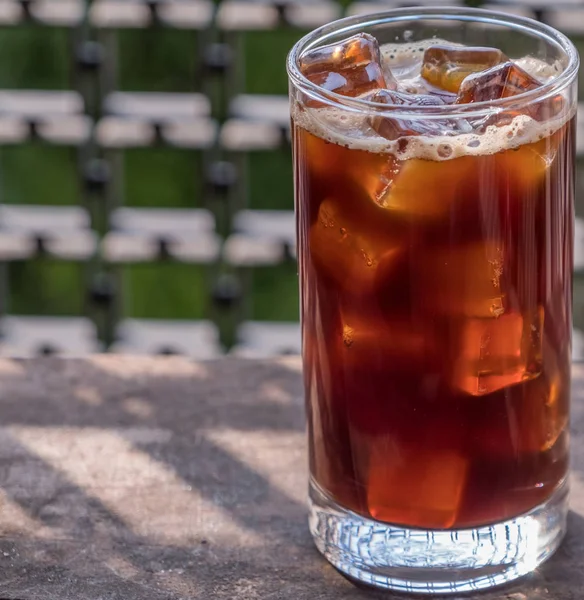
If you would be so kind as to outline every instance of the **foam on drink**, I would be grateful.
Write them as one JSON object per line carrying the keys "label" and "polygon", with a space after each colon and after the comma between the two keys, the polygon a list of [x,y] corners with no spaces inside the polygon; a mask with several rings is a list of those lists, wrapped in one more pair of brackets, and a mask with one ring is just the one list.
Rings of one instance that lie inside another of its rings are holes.
{"label": "foam on drink", "polygon": [[[296,125],[327,141],[352,149],[364,150],[376,153],[390,153],[402,160],[417,158],[436,161],[448,160],[464,156],[476,156],[493,154],[535,142],[549,136],[559,129],[573,116],[573,112],[563,111],[547,122],[539,122],[525,114],[519,114],[503,125],[489,125],[482,131],[459,131],[449,135],[427,135],[405,136],[395,140],[386,139],[369,126],[365,116],[330,106],[313,109],[295,106],[293,110],[293,117]],[[428,93],[428,86],[421,82],[420,71],[425,50],[432,45],[438,44],[442,41],[433,39],[413,44],[387,44],[380,47],[382,65],[385,70],[389,69],[401,87],[411,93]],[[513,62],[543,84],[558,74],[558,64],[550,64],[532,57],[524,57]],[[432,119],[430,115],[419,116],[427,121]],[[444,119],[438,115],[434,120]]]}

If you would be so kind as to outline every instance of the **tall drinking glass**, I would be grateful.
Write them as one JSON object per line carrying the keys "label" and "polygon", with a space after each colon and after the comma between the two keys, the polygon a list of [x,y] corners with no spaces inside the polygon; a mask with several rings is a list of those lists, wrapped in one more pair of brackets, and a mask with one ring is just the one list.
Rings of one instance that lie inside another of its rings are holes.
{"label": "tall drinking glass", "polygon": [[310,529],[319,550],[342,573],[373,586],[423,593],[447,593],[482,589],[507,582],[533,570],[559,546],[566,524],[570,379],[574,165],[577,53],[567,37],[536,21],[482,10],[412,8],[341,20],[323,27],[301,39],[289,55],[304,372],[310,459]]}

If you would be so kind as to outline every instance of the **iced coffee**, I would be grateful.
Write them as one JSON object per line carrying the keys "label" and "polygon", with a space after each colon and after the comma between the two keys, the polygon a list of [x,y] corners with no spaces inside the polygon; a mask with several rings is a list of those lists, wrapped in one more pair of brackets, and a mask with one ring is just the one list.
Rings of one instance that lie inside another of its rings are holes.
{"label": "iced coffee", "polygon": [[304,365],[310,442],[310,468],[315,484],[336,503],[372,520],[411,528],[436,529],[474,528],[511,519],[545,502],[564,481],[567,469],[571,303],[574,117],[572,108],[561,93],[537,99],[521,109],[494,104],[494,110],[473,113],[468,108],[537,90],[556,74],[555,67],[532,56],[509,58],[497,47],[474,47],[438,40],[380,45],[374,36],[361,32],[347,39],[304,52],[298,63],[303,76],[327,92],[369,103],[370,111],[341,109],[321,98],[298,95],[292,109],[295,156]]}

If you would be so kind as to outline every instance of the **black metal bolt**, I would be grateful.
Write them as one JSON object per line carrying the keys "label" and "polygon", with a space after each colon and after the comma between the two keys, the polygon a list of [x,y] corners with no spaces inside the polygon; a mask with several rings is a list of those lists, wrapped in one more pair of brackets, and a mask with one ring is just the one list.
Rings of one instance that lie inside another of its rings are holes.
{"label": "black metal bolt", "polygon": [[108,274],[102,273],[95,277],[89,291],[89,295],[91,302],[98,306],[105,307],[111,305],[116,295],[116,287],[114,282]]}
{"label": "black metal bolt", "polygon": [[171,252],[170,250],[171,242],[168,238],[160,237],[157,241],[158,251],[158,255],[160,260],[167,260],[171,258]]}
{"label": "black metal bolt", "polygon": [[212,295],[213,303],[218,307],[222,309],[228,309],[234,307],[241,301],[242,295],[241,286],[238,279],[234,276],[229,274],[224,274],[219,277],[215,283]]}
{"label": "black metal bolt", "polygon": [[85,184],[87,191],[99,193],[104,191],[111,179],[111,168],[108,162],[102,159],[93,159],[85,165],[83,175]]}
{"label": "black metal bolt", "polygon": [[182,353],[176,348],[170,345],[164,345],[157,349],[155,353],[156,355],[171,356],[181,355]]}
{"label": "black metal bolt", "polygon": [[163,132],[164,124],[160,122],[154,122],[153,125],[154,134],[154,138],[153,145],[159,146],[164,144],[164,137]]}
{"label": "black metal bolt", "polygon": [[86,41],[77,48],[76,56],[77,64],[81,69],[88,71],[96,71],[102,64],[105,57],[105,52],[102,44],[94,41]]}
{"label": "black metal bolt", "polygon": [[31,8],[32,0],[20,0],[20,3],[24,13],[26,19],[30,19],[31,17]]}
{"label": "black metal bolt", "polygon": [[280,22],[285,23],[286,21],[286,14],[285,14],[288,3],[284,1],[278,1],[274,3],[274,7],[276,8]]}
{"label": "black metal bolt", "polygon": [[236,185],[238,177],[237,169],[234,164],[226,161],[217,161],[210,165],[207,172],[207,181],[212,190],[215,194],[220,196],[228,194],[231,189]]}
{"label": "black metal bolt", "polygon": [[38,130],[39,128],[39,123],[34,119],[30,119],[27,124],[28,126],[29,132],[29,136],[32,142],[33,141],[38,141],[40,138]]}
{"label": "black metal bolt", "polygon": [[36,352],[38,355],[49,356],[57,354],[59,352],[57,348],[51,344],[47,342],[38,346]]}
{"label": "black metal bolt", "polygon": [[158,12],[159,0],[146,0],[146,5],[150,12],[151,16],[153,22],[158,22]]}
{"label": "black metal bolt", "polygon": [[291,137],[292,135],[290,127],[282,127],[281,132],[282,130],[282,138],[285,142],[286,147],[287,146],[291,144]]}
{"label": "black metal bolt", "polygon": [[288,261],[292,261],[292,262],[296,261],[296,257],[294,251],[296,246],[289,242],[284,242],[283,244],[284,256],[285,260]]}
{"label": "black metal bolt", "polygon": [[34,238],[35,248],[35,255],[42,256],[46,254],[46,241],[45,237],[40,234],[36,234]]}
{"label": "black metal bolt", "polygon": [[299,352],[295,349],[290,347],[283,347],[279,349],[277,354],[281,356],[286,356],[295,355]]}
{"label": "black metal bolt", "polygon": [[231,65],[233,61],[233,50],[228,44],[222,43],[213,43],[204,48],[203,60],[203,64],[206,71],[210,73],[223,74]]}

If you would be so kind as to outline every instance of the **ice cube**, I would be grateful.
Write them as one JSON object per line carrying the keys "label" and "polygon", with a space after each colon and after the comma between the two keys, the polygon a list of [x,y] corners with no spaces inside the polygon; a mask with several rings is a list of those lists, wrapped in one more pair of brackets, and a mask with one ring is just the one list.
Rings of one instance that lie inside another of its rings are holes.
{"label": "ice cube", "polygon": [[440,106],[446,104],[439,96],[430,94],[414,93],[386,89],[382,89],[371,93],[369,100],[377,103],[410,106]]}
{"label": "ice cube", "polygon": [[[370,294],[362,300],[357,296],[339,296],[341,304],[341,326],[337,338],[329,337],[329,352],[337,358],[339,379],[348,395],[348,417],[356,435],[390,435],[409,427],[419,414],[412,412],[411,398],[416,396],[422,381],[433,375],[426,375],[430,366],[436,363],[436,355],[439,350],[432,332],[420,321],[411,319],[403,312],[388,313],[376,304],[373,296]],[[366,465],[369,443],[355,449],[361,463]],[[361,467],[362,478],[366,478],[366,469]],[[364,448],[366,456],[361,453]]]}
{"label": "ice cube", "polygon": [[327,71],[334,71],[345,68],[365,66],[371,62],[381,63],[380,50],[377,40],[372,36],[366,33],[360,33],[350,38],[311,50],[300,57],[300,67],[303,73],[307,77],[316,73],[321,73]]}
{"label": "ice cube", "polygon": [[378,270],[381,266],[387,272],[387,265],[397,261],[402,243],[402,236],[397,228],[388,223],[387,216],[381,208],[364,196],[350,197],[351,202],[328,198],[321,203],[316,221],[311,228],[309,236],[309,252],[314,265],[324,276],[332,280],[344,290],[353,293],[366,293],[374,287]]}
{"label": "ice cube", "polygon": [[347,194],[347,182],[357,188],[363,190],[370,199],[377,203],[383,197],[399,171],[401,164],[393,155],[389,154],[368,152],[364,150],[349,149],[341,145],[329,142],[319,137],[306,133],[302,145],[298,144],[298,153],[307,156],[303,162],[318,180],[318,186],[322,195],[334,194],[338,192]]}
{"label": "ice cube", "polygon": [[400,81],[416,79],[419,75],[422,62],[422,55],[418,52],[406,53],[398,51],[395,45],[388,44],[384,44],[380,46],[381,62],[383,68],[391,73],[391,75]]}
{"label": "ice cube", "polygon": [[498,49],[485,47],[466,47],[442,45],[435,45],[425,50],[421,73],[422,77],[434,86],[452,93],[457,93],[464,79],[469,75],[486,69],[507,60],[506,56]]}
{"label": "ice cube", "polygon": [[543,310],[539,309],[529,314],[510,313],[490,318],[468,318],[461,323],[457,344],[451,357],[453,364],[453,386],[473,396],[480,396],[491,393],[503,388],[535,378],[540,374],[542,366],[541,338],[543,323]]}
{"label": "ice cube", "polygon": [[463,244],[455,248],[444,249],[430,248],[418,265],[417,296],[425,308],[439,314],[466,317],[496,317],[505,313],[505,295],[503,291],[502,280],[505,274],[505,252],[503,246],[493,242]]}
{"label": "ice cube", "polygon": [[495,154],[496,165],[495,171],[499,180],[503,185],[506,191],[511,197],[522,198],[527,194],[535,192],[549,170],[555,158],[561,139],[562,131],[558,131],[552,135],[541,140],[502,152]]}
{"label": "ice cube", "polygon": [[376,309],[370,305],[367,311],[360,312],[354,308],[348,310],[341,308],[342,335],[341,356],[342,363],[350,368],[374,369],[380,367],[387,371],[419,368],[424,359],[433,352],[431,333],[404,318],[397,316],[390,320],[381,309]]}
{"label": "ice cube", "polygon": [[564,337],[557,347],[550,334],[551,325],[546,317],[546,327],[542,347],[542,372],[540,376],[526,385],[520,404],[516,408],[517,413],[515,418],[528,425],[521,428],[521,451],[530,453],[545,452],[556,447],[563,433],[567,431],[570,401],[570,364],[569,347]]}
{"label": "ice cube", "polygon": [[468,76],[462,83],[458,94],[457,103],[468,103],[486,101],[515,96],[521,93],[535,89],[541,86],[540,82],[512,62],[508,61],[488,69]]}
{"label": "ice cube", "polygon": [[[438,161],[412,158],[403,162],[398,172],[394,175],[392,184],[388,186],[384,195],[380,197],[378,201],[380,205],[405,217],[410,218],[428,220],[434,220],[448,214],[453,203],[462,196],[469,193],[468,184],[476,166],[472,157],[460,157],[452,160]],[[438,149],[438,153],[448,157],[452,152],[452,147],[445,140]]]}
{"label": "ice cube", "polygon": [[398,86],[388,72],[384,75],[381,65],[379,46],[377,40],[369,34],[362,33],[345,40],[309,51],[300,58],[300,68],[303,74],[312,82],[330,91],[347,96],[356,97],[375,89],[393,87]]}
{"label": "ice cube", "polygon": [[[462,82],[456,102],[461,103],[468,103],[479,102],[511,97],[521,93],[539,88],[543,84],[510,60],[484,71],[470,75]],[[538,121],[543,121],[557,116],[564,106],[564,101],[562,95],[555,95],[543,101],[527,103],[523,112]],[[509,122],[519,113],[511,111],[504,111],[503,113],[490,116],[483,126],[494,124],[505,124]]]}
{"label": "ice cube", "polygon": [[410,527],[437,528],[447,528],[454,525],[463,495],[469,465],[467,460],[456,449],[440,448],[428,450],[428,437],[424,436],[424,448],[418,444],[402,445],[394,438],[372,440],[367,484],[367,500],[369,512],[373,518],[381,521],[398,524],[404,524]]}
{"label": "ice cube", "polygon": [[532,457],[543,452],[553,451],[558,457],[565,456],[567,440],[567,434],[570,397],[570,384],[569,361],[567,356],[562,357],[563,368],[559,367],[558,356],[551,349],[547,340],[544,340],[542,372],[539,376],[511,389],[504,397],[493,396],[488,403],[483,405],[485,410],[482,416],[480,429],[473,438],[476,447],[480,453],[492,459],[496,458],[506,460],[516,456]]}
{"label": "ice cube", "polygon": [[318,326],[313,323],[304,323],[303,332],[303,372],[308,403],[308,416],[312,430],[319,441],[312,446],[311,466],[312,473],[323,487],[345,502],[347,501],[349,482],[355,479],[350,453],[351,447],[346,417],[346,407],[344,403],[344,395],[336,390],[336,357],[330,350],[330,346],[326,341],[329,332],[326,328],[323,332],[321,319],[317,319]]}
{"label": "ice cube", "polygon": [[[409,119],[375,116],[368,119],[369,125],[381,136],[390,140],[395,140],[401,137],[421,135],[444,135],[453,130],[453,124],[447,120],[434,120],[425,116],[419,119]],[[373,102],[389,105],[414,106],[441,106],[446,103],[439,97],[425,94],[415,94],[386,90],[380,90],[373,93],[368,99]]]}
{"label": "ice cube", "polygon": [[530,387],[524,402],[525,423],[529,423],[529,427],[525,427],[523,448],[529,452],[544,452],[552,449],[556,444],[567,427],[569,410],[569,380],[566,375],[562,376],[561,372],[556,371],[542,377]]}

